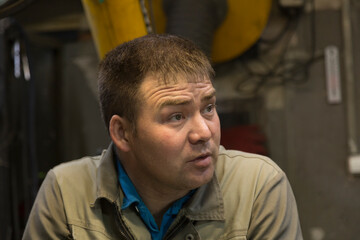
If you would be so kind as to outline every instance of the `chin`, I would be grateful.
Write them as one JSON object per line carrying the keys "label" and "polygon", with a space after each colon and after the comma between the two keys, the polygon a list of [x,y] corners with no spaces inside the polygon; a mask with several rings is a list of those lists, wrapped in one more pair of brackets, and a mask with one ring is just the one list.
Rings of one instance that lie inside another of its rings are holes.
{"label": "chin", "polygon": [[213,168],[210,172],[206,172],[204,175],[200,176],[196,176],[191,182],[192,184],[191,189],[195,189],[201,187],[203,185],[208,184],[206,183],[210,182],[214,175],[214,171]]}

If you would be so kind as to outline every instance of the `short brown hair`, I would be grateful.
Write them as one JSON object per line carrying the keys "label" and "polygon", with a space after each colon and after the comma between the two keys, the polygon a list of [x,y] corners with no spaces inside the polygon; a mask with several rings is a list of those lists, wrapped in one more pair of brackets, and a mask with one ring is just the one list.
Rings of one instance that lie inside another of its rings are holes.
{"label": "short brown hair", "polygon": [[183,77],[189,81],[201,81],[207,79],[212,80],[214,76],[214,71],[207,57],[195,44],[188,40],[176,36],[165,34],[150,34],[122,44],[109,52],[101,62],[98,77],[98,81],[100,104],[103,119],[108,129],[109,127],[109,121],[113,115],[118,115],[127,119],[135,126],[138,107],[141,101],[138,95],[139,87],[146,76],[154,76],[164,84],[172,82],[176,83],[179,77]]}

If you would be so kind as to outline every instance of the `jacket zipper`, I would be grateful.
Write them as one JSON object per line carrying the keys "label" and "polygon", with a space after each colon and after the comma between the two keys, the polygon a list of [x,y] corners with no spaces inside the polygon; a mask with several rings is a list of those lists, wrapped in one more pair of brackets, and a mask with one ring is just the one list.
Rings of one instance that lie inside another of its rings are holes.
{"label": "jacket zipper", "polygon": [[118,225],[119,231],[122,237],[120,238],[123,240],[135,240],[135,239],[130,232],[128,228],[125,224],[121,215],[118,207],[116,203],[114,202],[115,209],[118,217]]}

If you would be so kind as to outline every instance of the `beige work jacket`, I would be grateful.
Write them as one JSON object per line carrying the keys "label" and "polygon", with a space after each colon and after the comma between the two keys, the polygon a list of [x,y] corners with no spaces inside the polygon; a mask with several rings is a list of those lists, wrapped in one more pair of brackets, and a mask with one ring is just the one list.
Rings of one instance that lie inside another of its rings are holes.
{"label": "beige work jacket", "polygon": [[[164,239],[174,239],[239,240],[251,239],[255,240],[276,239],[293,240],[302,238],[296,204],[291,188],[283,171],[271,160],[262,156],[236,151],[229,151],[220,146],[220,151],[216,166],[216,172],[212,180],[207,184],[199,188],[193,196],[180,211],[177,217],[169,229]],[[150,234],[135,208],[130,207],[125,210],[121,210],[123,194],[119,183],[113,156],[112,145],[101,156],[93,157],[88,157],[62,164],[49,171],[40,189],[31,212],[24,234],[23,239],[77,239],[81,240],[92,239],[151,239]]]}

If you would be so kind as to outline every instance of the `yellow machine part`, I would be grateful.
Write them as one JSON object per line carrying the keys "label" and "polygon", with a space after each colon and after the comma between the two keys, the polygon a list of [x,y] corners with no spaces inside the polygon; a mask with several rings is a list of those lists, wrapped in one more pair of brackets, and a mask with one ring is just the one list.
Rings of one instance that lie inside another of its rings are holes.
{"label": "yellow machine part", "polygon": [[271,9],[272,1],[270,0],[228,0],[228,13],[222,25],[218,29],[215,34],[212,50],[212,58],[214,62],[223,62],[234,58],[249,49],[260,37],[267,23],[269,14]]}
{"label": "yellow machine part", "polygon": [[[232,59],[240,55],[251,47],[259,38],[267,23],[272,4],[272,0],[227,0],[228,6],[228,12],[225,19],[215,33],[212,49],[212,60],[216,63],[224,62]],[[161,33],[165,32],[166,22],[166,18],[162,8],[162,0],[153,0],[154,19],[157,32]]]}
{"label": "yellow machine part", "polygon": [[[272,0],[253,0],[249,1],[239,0],[228,0],[228,12],[226,18],[217,30],[214,37],[212,51],[212,60],[216,63],[224,62],[232,59],[240,55],[251,47],[259,38],[266,25],[271,8]],[[105,0],[101,3],[97,0],[82,0],[91,28],[93,34],[100,58],[101,58],[110,50],[121,43],[147,34],[146,28],[140,5],[138,0]],[[162,8],[162,0],[152,0],[153,22],[157,33],[165,33],[166,18]]]}
{"label": "yellow machine part", "polygon": [[98,0],[82,0],[85,11],[92,33],[96,46],[99,57],[102,59],[106,53],[118,45],[122,43],[147,34],[146,28],[140,5],[139,0],[105,0],[101,2]]}

